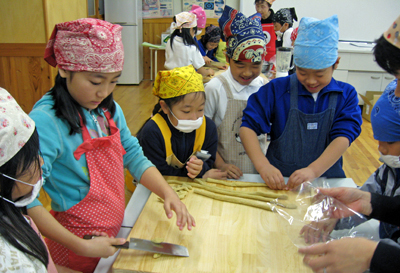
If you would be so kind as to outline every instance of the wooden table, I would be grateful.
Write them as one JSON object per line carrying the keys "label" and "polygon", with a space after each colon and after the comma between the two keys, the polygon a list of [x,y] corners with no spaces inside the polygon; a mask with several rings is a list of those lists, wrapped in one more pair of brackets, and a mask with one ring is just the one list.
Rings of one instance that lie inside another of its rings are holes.
{"label": "wooden table", "polygon": [[[302,255],[298,254],[296,248],[279,225],[277,213],[241,205],[218,201],[192,193],[182,200],[196,220],[196,227],[191,231],[186,230],[180,231],[176,225],[176,216],[169,220],[165,215],[162,203],[157,200],[157,196],[151,194],[148,200],[128,237],[133,237],[151,240],[157,238],[161,238],[166,242],[183,245],[188,248],[190,257],[176,257],[164,255],[155,260],[152,253],[135,250],[121,250],[112,267],[113,272],[221,272],[313,272],[302,263]],[[237,189],[243,191],[267,191],[264,187]],[[187,182],[187,178],[173,178]]]}

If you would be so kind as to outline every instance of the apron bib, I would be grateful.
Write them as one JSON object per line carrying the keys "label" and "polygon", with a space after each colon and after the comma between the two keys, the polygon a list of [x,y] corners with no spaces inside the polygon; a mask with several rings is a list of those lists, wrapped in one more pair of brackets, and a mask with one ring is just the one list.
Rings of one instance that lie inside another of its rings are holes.
{"label": "apron bib", "polygon": [[[89,172],[90,182],[90,189],[86,197],[81,201],[66,211],[62,212],[51,212],[58,222],[71,232],[81,238],[86,234],[90,234],[94,231],[106,232],[110,236],[116,236],[120,229],[124,215],[125,204],[124,195],[124,175],[123,156],[125,153],[121,143],[119,130],[116,126],[109,112],[105,111],[106,117],[110,126],[110,135],[105,137],[96,138],[92,139],[86,127],[81,123],[83,142],[74,153],[74,157],[79,160],[80,156],[85,153]],[[76,255],[74,252],[55,242],[45,238],[53,259],[56,264],[68,267],[74,270],[85,272],[93,272],[100,258],[93,258]]]}
{"label": "apron bib", "polygon": [[[239,130],[242,122],[243,112],[247,104],[247,100],[234,100],[231,89],[229,84],[225,77],[219,75],[217,77],[222,83],[226,92],[228,100],[227,107],[224,118],[217,129],[218,135],[218,152],[222,158],[226,163],[235,165],[244,173],[256,174],[258,173],[250,159],[246,153],[239,136]],[[258,139],[264,156],[266,152],[266,134],[258,136]]]}
{"label": "apron bib", "polygon": [[[185,166],[186,162],[182,163],[175,155],[172,150],[171,139],[172,136],[171,131],[166,121],[161,115],[157,113],[151,119],[156,123],[160,130],[164,139],[166,154],[166,161],[168,165],[173,167],[176,169],[180,169]],[[195,141],[193,149],[193,152],[191,156],[196,154],[196,152],[200,151],[204,143],[206,128],[206,120],[207,119],[203,118],[203,122],[201,126],[196,131]]]}
{"label": "apron bib", "polygon": [[[314,114],[305,114],[298,109],[298,85],[297,74],[290,75],[290,109],[287,122],[284,130],[282,134],[278,139],[271,141],[267,153],[267,158],[271,164],[280,170],[283,176],[288,177],[296,170],[306,167],[317,159],[324,151],[330,143],[329,135],[333,122],[338,94],[335,92],[329,94],[329,105],[327,109],[320,113]],[[344,178],[345,176],[342,166],[342,156],[333,166],[324,173],[321,177],[334,178]]]}

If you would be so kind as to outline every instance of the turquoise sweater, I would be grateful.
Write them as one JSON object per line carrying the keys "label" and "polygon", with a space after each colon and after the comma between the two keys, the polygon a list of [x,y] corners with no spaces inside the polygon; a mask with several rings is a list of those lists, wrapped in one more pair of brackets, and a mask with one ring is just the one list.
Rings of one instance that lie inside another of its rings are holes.
{"label": "turquoise sweater", "polygon": [[[51,206],[54,211],[65,211],[81,201],[89,192],[90,182],[85,154],[77,161],[72,154],[83,141],[82,134],[69,135],[70,128],[66,121],[56,117],[53,107],[54,103],[52,96],[45,94],[35,105],[29,116],[35,121],[40,140],[40,148],[44,161],[44,165],[42,166],[44,183],[43,187],[48,194],[52,201]],[[126,123],[121,107],[116,102],[116,111],[113,119],[120,131],[122,145],[127,153],[123,157],[124,167],[128,169],[136,181],[140,181],[142,175],[147,168],[154,166],[144,155],[142,149],[137,140],[131,133]],[[90,111],[83,109],[84,114],[86,118],[88,130],[92,138],[97,136],[99,131],[93,119],[98,117],[94,111]],[[41,205],[40,201],[37,198],[28,208]],[[106,118],[101,110],[101,114],[106,121]],[[102,130],[102,137],[106,135]]]}

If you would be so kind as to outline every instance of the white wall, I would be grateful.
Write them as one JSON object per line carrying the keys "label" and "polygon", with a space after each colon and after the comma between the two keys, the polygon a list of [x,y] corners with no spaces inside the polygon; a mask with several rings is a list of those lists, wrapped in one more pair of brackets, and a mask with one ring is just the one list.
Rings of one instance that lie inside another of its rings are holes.
{"label": "white wall", "polygon": [[[400,14],[400,0],[310,0],[296,1],[292,0],[278,0],[273,3],[272,7],[275,12],[281,8],[295,7],[299,22],[302,17],[312,17],[320,19],[324,19],[336,13],[339,18],[340,40],[359,41],[373,41],[381,36],[381,34],[388,29],[390,25]],[[244,14],[248,16],[255,13],[254,1],[250,0],[240,0],[239,8]],[[298,27],[298,22],[293,25]]]}

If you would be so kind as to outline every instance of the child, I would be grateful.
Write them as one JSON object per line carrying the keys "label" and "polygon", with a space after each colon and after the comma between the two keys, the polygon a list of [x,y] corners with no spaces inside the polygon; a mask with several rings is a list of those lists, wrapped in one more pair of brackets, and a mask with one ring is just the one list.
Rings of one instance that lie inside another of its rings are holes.
{"label": "child", "polygon": [[[333,71],[337,68],[339,62],[338,51],[338,20],[336,15],[323,20],[319,20],[312,18],[302,18],[294,48],[294,57],[297,73],[286,77],[274,79],[249,98],[244,114],[240,131],[240,136],[246,151],[261,176],[268,186],[273,189],[293,188],[305,181],[311,181],[318,177],[337,178],[346,177],[342,168],[342,155],[350,144],[360,135],[362,120],[356,90],[349,84],[337,81],[332,78]],[[266,156],[256,143],[256,137],[270,132],[271,139]],[[286,187],[282,176],[290,177]]]}
{"label": "child", "polygon": [[284,8],[277,11],[274,15],[272,19],[274,25],[274,29],[277,37],[276,43],[276,47],[292,47],[290,38],[293,30],[293,20],[297,22],[297,17],[294,6],[293,8]]}
{"label": "child", "polygon": [[197,72],[205,76],[213,75],[214,73],[212,69],[205,69],[204,67],[205,63],[194,37],[197,30],[196,15],[188,12],[182,12],[174,16],[174,21],[171,25],[171,29],[174,30],[170,38],[167,43],[165,54],[166,60],[164,65],[166,69],[171,70],[176,67],[181,67],[191,65],[193,65]]}
{"label": "child", "polygon": [[[51,198],[52,215],[36,200],[28,208],[28,213],[35,221],[45,238],[55,263],[81,272],[93,272],[99,259],[86,257],[108,257],[115,252],[111,238],[117,235],[123,219],[125,206],[124,195],[124,166],[128,169],[135,179],[165,200],[164,207],[168,217],[172,217],[171,209],[177,213],[177,224],[181,230],[187,222],[190,230],[194,220],[176,194],[153,165],[143,154],[136,138],[131,135],[120,106],[113,101],[112,92],[122,71],[124,54],[121,38],[122,27],[102,20],[87,18],[74,21],[57,24],[45,51],[45,60],[53,66],[58,65],[58,71],[55,86],[36,103],[30,115],[37,125],[44,164],[42,168],[45,181],[44,188]],[[92,240],[82,239],[85,234],[103,235]]]}
{"label": "child", "polygon": [[6,271],[13,269],[12,272],[24,272],[28,268],[33,272],[58,272],[49,254],[46,246],[32,219],[26,215],[26,206],[35,199],[42,185],[42,180],[40,167],[43,162],[39,154],[39,141],[34,121],[28,115],[24,113],[11,95],[4,89],[0,88],[0,107],[2,110],[0,116],[1,123],[0,138],[0,213],[1,217],[0,226],[0,242],[1,246],[0,259],[1,268]]}
{"label": "child", "polygon": [[[217,135],[215,124],[209,119],[204,117],[205,94],[201,76],[195,72],[193,66],[175,68],[170,71],[160,71],[157,75],[153,90],[153,94],[160,98],[153,111],[153,116],[138,133],[138,138],[145,154],[163,175],[186,176],[192,178],[199,177],[226,178],[226,173],[211,169],[213,165],[217,148]],[[208,151],[208,156],[203,161],[198,152],[203,151]]]}
{"label": "child", "polygon": [[206,32],[205,35],[202,35],[200,40],[198,43],[199,49],[201,53],[206,64],[210,64],[213,61],[217,62],[218,61],[215,56],[216,51],[220,40],[221,38],[221,31],[219,27],[212,25],[211,25],[206,28]]}
{"label": "child", "polygon": [[[241,13],[226,5],[224,11],[219,20],[220,27],[223,29],[227,43],[226,59],[230,66],[228,70],[215,78],[208,82],[205,89],[207,98],[205,109],[205,115],[209,117],[216,123],[218,131],[218,150],[215,164],[216,168],[229,172],[227,177],[237,179],[244,173],[257,173],[252,163],[245,152],[239,136],[239,130],[244,109],[250,95],[254,93],[264,84],[264,80],[259,76],[261,72],[262,63],[265,53],[265,38],[260,24],[259,17],[247,18]],[[259,139],[260,146],[265,154],[266,149],[266,138],[263,134]]]}

